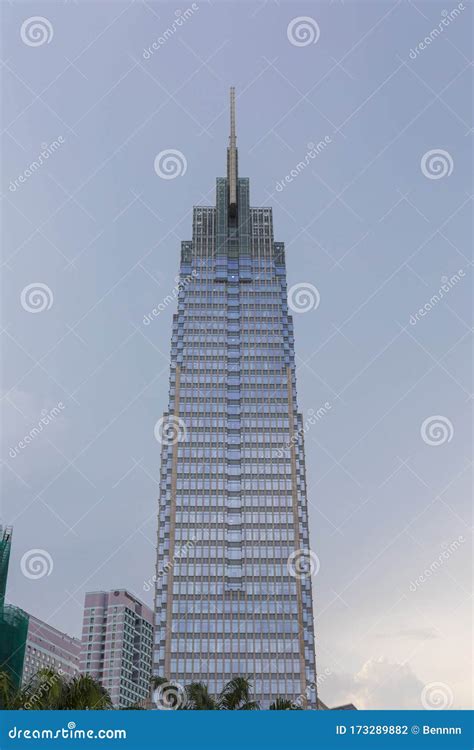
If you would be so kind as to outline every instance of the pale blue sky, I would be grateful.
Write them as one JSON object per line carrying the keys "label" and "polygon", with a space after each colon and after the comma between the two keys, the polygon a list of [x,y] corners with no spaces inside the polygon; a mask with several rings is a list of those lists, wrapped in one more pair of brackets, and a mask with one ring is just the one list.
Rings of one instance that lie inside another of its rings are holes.
{"label": "pale blue sky", "polygon": [[[15,525],[9,599],[70,633],[80,634],[84,592],[125,586],[151,604],[143,585],[154,573],[159,448],[152,431],[167,402],[172,305],[147,327],[141,321],[172,289],[178,268],[180,239],[190,239],[192,204],[213,202],[215,178],[225,172],[228,86],[236,85],[240,174],[251,178],[251,204],[274,206],[275,239],[287,242],[288,285],[304,282],[316,285],[322,301],[316,310],[294,315],[299,405],[303,415],[329,401],[331,409],[306,435],[311,541],[322,565],[314,581],[318,668],[322,675],[321,697],[330,704],[353,699],[363,708],[419,707],[424,686],[438,681],[454,707],[470,706],[469,633],[471,349],[472,81],[472,7],[468,5],[418,55],[409,54],[456,6],[437,2],[203,3],[148,60],[142,54],[188,5],[148,2],[3,2],[3,290],[3,521]],[[164,149],[179,149],[187,159],[186,173],[172,180],[162,180],[154,171],[154,157]],[[35,282],[45,283],[54,294],[51,308],[35,315],[21,307],[21,290]],[[321,29],[317,43],[297,47],[288,40],[287,25],[297,16],[311,16]],[[55,565],[50,574],[34,581],[21,573],[20,559],[35,547],[46,550]],[[431,415],[449,420],[452,439],[434,447],[421,440],[420,426]],[[50,42],[35,47],[22,41],[21,24],[32,15],[47,18]],[[14,459],[12,449],[58,401],[65,409]],[[422,155],[441,148],[451,174],[431,180],[421,170]],[[325,135],[332,141],[282,192],[275,187]],[[414,326],[409,320],[459,269],[466,275]],[[64,140],[48,160],[13,192],[9,186],[38,158],[42,145]],[[409,587],[460,536],[463,540],[424,584]]]}

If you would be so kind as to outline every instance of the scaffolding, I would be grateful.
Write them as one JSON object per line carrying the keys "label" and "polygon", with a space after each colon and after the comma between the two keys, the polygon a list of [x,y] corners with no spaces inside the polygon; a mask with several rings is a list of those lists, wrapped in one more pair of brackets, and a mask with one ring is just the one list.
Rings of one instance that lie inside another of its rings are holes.
{"label": "scaffolding", "polygon": [[5,597],[9,562],[11,546],[12,531],[10,527],[0,527],[0,672],[6,672],[9,676],[13,688],[18,689],[21,685],[29,621],[27,613],[15,606],[5,603]]}
{"label": "scaffolding", "polygon": [[12,605],[4,605],[0,613],[0,671],[6,672],[9,676],[13,688],[18,689],[21,685],[29,620],[28,614],[19,608]]}

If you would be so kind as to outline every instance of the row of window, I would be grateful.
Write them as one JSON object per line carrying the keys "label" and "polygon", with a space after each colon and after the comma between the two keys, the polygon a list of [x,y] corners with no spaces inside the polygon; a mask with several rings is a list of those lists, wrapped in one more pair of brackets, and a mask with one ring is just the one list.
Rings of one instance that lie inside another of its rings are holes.
{"label": "row of window", "polygon": [[[220,382],[222,378],[232,374],[239,376],[243,379],[246,378],[252,379],[261,376],[260,380],[266,381],[275,375],[286,375],[288,363],[279,367],[268,367],[265,362],[247,360],[246,364],[240,363],[228,364],[220,362],[203,360],[200,364],[192,362],[192,366],[187,366],[181,370],[182,377],[188,374],[189,382],[195,382],[197,378],[209,376]],[[172,358],[171,367],[172,373],[176,366],[176,355]]]}
{"label": "row of window", "polygon": [[[237,492],[241,489],[246,490],[274,490],[278,489],[285,490],[292,490],[292,485],[291,479],[279,479],[275,477],[272,479],[255,479],[249,480],[242,478],[242,482],[222,479],[215,477],[212,486],[219,490],[227,489],[231,492]],[[211,485],[211,481],[205,479],[201,481],[194,479],[178,479],[175,487],[179,490],[189,490],[210,489]]]}
{"label": "row of window", "polygon": [[283,332],[290,325],[285,318],[278,320],[276,325],[269,321],[258,321],[258,327],[252,320],[252,325],[245,326],[242,323],[218,321],[212,318],[204,320],[201,317],[197,318],[193,318],[185,322],[183,326],[175,327],[182,337],[193,333],[197,334],[202,331],[205,331],[206,335],[221,332],[234,332],[238,333],[242,336],[248,335],[249,339],[257,333],[261,333],[262,330],[267,330],[271,333],[278,334],[280,325],[283,325]]}
{"label": "row of window", "polygon": [[191,541],[181,547],[176,547],[174,553],[176,557],[180,559],[184,558],[189,562],[196,560],[208,559],[212,561],[218,557],[225,557],[229,559],[260,558],[270,558],[279,557],[286,560],[293,551],[294,547],[290,545],[283,545],[277,544],[252,546],[249,544],[236,543],[226,544],[204,545]]}
{"label": "row of window", "polygon": [[233,304],[241,300],[252,304],[269,299],[275,299],[279,302],[279,297],[284,286],[282,283],[270,283],[266,280],[255,279],[243,288],[232,288],[232,284],[225,287],[221,284],[212,286],[208,283],[204,283],[197,281],[191,282],[183,293],[185,297],[186,303],[196,301],[206,305],[213,302],[226,303]]}
{"label": "row of window", "polygon": [[[278,401],[278,398],[286,400],[288,391],[286,382],[276,383],[256,388],[254,384],[246,386],[240,383],[239,375],[227,377],[223,376],[218,386],[210,386],[195,384],[191,386],[181,386],[180,391],[180,399],[184,400],[188,397],[195,400],[205,398],[208,403],[218,402],[228,399],[243,399],[250,402],[255,401],[264,401],[270,398]],[[174,387],[170,393],[170,397],[175,395]],[[234,386],[229,383],[233,379],[237,385]]]}
{"label": "row of window", "polygon": [[236,446],[234,442],[228,446],[220,444],[208,448],[202,447],[198,447],[194,449],[192,447],[182,443],[178,446],[178,459],[187,459],[192,462],[197,462],[202,463],[203,460],[218,459],[222,460],[227,459],[246,459],[245,466],[249,465],[252,458],[255,461],[260,458],[263,463],[258,465],[265,465],[265,459],[276,459],[280,458],[280,454],[275,452],[275,448],[267,448],[253,445],[252,449],[245,447],[250,442],[242,437],[242,448],[240,448],[240,435]]}
{"label": "row of window", "polygon": [[207,512],[200,512],[176,511],[176,523],[181,524],[185,526],[189,524],[196,524],[200,525],[208,523],[226,523],[239,525],[243,523],[253,525],[259,523],[263,525],[280,524],[289,524],[293,523],[293,515],[289,513],[279,512],[268,513],[260,512],[246,512],[238,515],[230,513],[225,515],[222,513],[211,514]]}
{"label": "row of window", "polygon": [[[203,614],[255,614],[298,615],[297,601],[272,600],[231,602],[220,600],[205,601],[176,599],[173,603],[172,610],[174,614],[185,614],[190,613],[198,615]],[[231,609],[230,605],[240,605]]]}
{"label": "row of window", "polygon": [[[232,331],[226,332],[219,328],[219,332],[213,333],[206,331],[198,334],[186,332],[179,337],[185,345],[196,344],[204,344],[208,346],[213,344],[224,343],[228,343],[230,337],[232,337]],[[284,336],[280,333],[269,332],[263,335],[260,328],[253,333],[247,332],[248,333],[240,332],[240,328],[237,327],[235,333],[239,334],[238,337],[242,344],[256,344],[260,343],[264,344],[268,343],[283,344]]]}
{"label": "row of window", "polygon": [[[267,497],[263,496],[255,503],[240,497],[230,497],[226,498],[222,497],[210,497],[206,494],[201,495],[187,495],[183,497],[179,495],[176,498],[176,509],[181,510],[188,508],[198,509],[199,507],[209,509],[210,506],[217,510],[225,508],[240,510],[244,508],[258,510],[286,509],[288,510],[292,509],[292,498],[283,494],[279,496],[272,495]],[[259,536],[257,540],[261,540],[265,537]],[[222,539],[229,539],[223,535]]]}
{"label": "row of window", "polygon": [[[195,475],[197,464],[199,467],[199,471],[203,473],[199,478],[202,487],[202,482],[210,477],[214,478],[218,475],[237,476],[244,478],[254,478],[253,474],[258,476],[267,475],[272,476],[276,479],[281,476],[291,475],[291,464],[289,459],[279,460],[274,462],[260,463],[253,463],[241,462],[240,456],[232,461],[228,461],[229,455],[225,460],[208,463],[184,457],[178,464],[178,477],[185,479],[189,475]],[[276,452],[276,447],[272,452]],[[255,499],[258,504],[258,498]]]}
{"label": "row of window", "polygon": [[214,419],[221,417],[220,425],[226,426],[226,418],[240,417],[242,422],[249,426],[255,423],[251,416],[261,414],[271,408],[273,413],[285,415],[284,419],[278,416],[280,428],[289,430],[288,411],[288,402],[283,393],[280,399],[276,398],[267,400],[261,399],[252,403],[251,399],[247,399],[241,404],[235,404],[229,401],[209,400],[201,400],[199,392],[195,392],[188,401],[185,397],[180,402],[179,411],[181,417],[185,418],[188,424],[193,425],[192,420],[195,416],[194,423],[199,424],[199,414],[214,415]]}
{"label": "row of window", "polygon": [[[258,581],[246,581],[244,585],[244,590],[248,595],[259,596],[288,596],[295,593],[296,587],[296,579],[291,580],[275,581],[262,580]],[[225,592],[225,586],[223,582],[217,581],[212,582],[208,581],[188,581],[190,580],[178,581],[173,581],[173,595],[197,595],[223,596]]]}
{"label": "row of window", "polygon": [[[258,542],[275,540],[276,541],[294,541],[294,529],[276,528],[277,529],[269,528],[265,529],[255,528],[249,528],[236,531],[228,530],[221,528],[211,528],[207,527],[199,530],[197,538],[203,540],[221,540],[249,542],[251,541]],[[189,531],[185,528],[175,528],[175,540],[187,542],[190,536]]]}
{"label": "row of window", "polygon": [[212,306],[212,315],[209,309],[209,305],[205,307],[197,304],[186,305],[186,309],[181,309],[178,305],[178,327],[180,323],[186,325],[189,318],[211,322],[218,318],[230,320],[240,320],[242,327],[246,327],[250,330],[254,329],[257,322],[260,329],[260,318],[265,318],[272,322],[274,326],[281,324],[282,318],[281,303],[277,305],[269,305],[264,307],[260,305],[251,310],[232,311],[225,306],[219,305]]}
{"label": "row of window", "polygon": [[255,674],[278,675],[282,673],[286,674],[288,680],[298,679],[300,674],[300,665],[298,659],[250,659],[246,658],[232,659],[203,659],[196,658],[192,659],[171,659],[171,670],[176,671],[181,674],[185,673],[194,673],[199,676],[210,672],[215,674],[232,673],[233,676],[240,674]]}
{"label": "row of window", "polygon": [[267,618],[260,620],[224,620],[203,620],[194,619],[186,620],[173,621],[172,628],[173,632],[178,633],[235,633],[258,634],[262,633],[289,634],[298,635],[298,622],[293,622],[282,620],[270,620]]}
{"label": "row of window", "polygon": [[[193,561],[175,562],[173,568],[175,577],[213,577],[232,576],[234,575],[239,576],[244,575],[250,578],[257,578],[261,576],[269,577],[279,579],[284,577],[288,577],[290,573],[286,564],[278,564],[260,563],[258,557],[249,565],[244,564],[233,567],[230,555],[226,553],[227,564],[214,563],[210,564],[201,563],[194,563]],[[247,562],[246,558],[241,562]]]}
{"label": "row of window", "polygon": [[225,653],[233,656],[241,653],[256,654],[260,653],[291,656],[299,653],[299,647],[298,640],[291,637],[271,638],[249,638],[245,637],[235,638],[221,638],[217,637],[210,639],[200,636],[196,636],[188,638],[171,638],[171,651],[175,653],[198,654],[208,652]]}

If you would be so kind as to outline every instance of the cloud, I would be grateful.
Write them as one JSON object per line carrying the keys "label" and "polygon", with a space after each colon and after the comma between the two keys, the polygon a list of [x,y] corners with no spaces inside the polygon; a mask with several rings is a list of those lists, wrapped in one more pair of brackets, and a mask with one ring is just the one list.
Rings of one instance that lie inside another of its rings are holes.
{"label": "cloud", "polygon": [[439,634],[435,628],[429,627],[424,628],[409,628],[401,629],[388,633],[380,633],[376,634],[376,638],[393,640],[397,638],[406,638],[412,640],[420,640],[422,641],[435,639],[439,637]]}
{"label": "cloud", "polygon": [[360,708],[371,709],[412,709],[420,707],[420,697],[423,687],[423,683],[415,674],[408,664],[393,663],[384,658],[368,660],[355,676],[355,690]]}
{"label": "cloud", "polygon": [[[359,709],[371,709],[375,710],[388,709],[418,709],[422,707],[420,701],[424,684],[413,671],[409,664],[392,662],[382,657],[369,659],[355,675],[333,674],[327,684],[327,692],[331,697],[331,706],[352,702]],[[327,698],[321,694],[322,700],[326,702]]]}

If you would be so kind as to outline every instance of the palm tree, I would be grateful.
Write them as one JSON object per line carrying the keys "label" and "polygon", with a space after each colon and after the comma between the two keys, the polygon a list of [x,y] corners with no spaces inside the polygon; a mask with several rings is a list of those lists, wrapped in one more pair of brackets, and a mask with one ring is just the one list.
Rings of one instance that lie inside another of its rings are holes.
{"label": "palm tree", "polygon": [[[0,709],[19,710],[104,710],[113,708],[109,694],[101,684],[88,674],[81,674],[71,678],[58,671],[47,669],[40,669],[21,689],[14,689],[8,673],[0,671]],[[236,677],[227,682],[217,698],[210,694],[206,684],[199,682],[193,682],[185,688],[185,700],[182,699],[183,686],[175,685],[163,677],[153,677],[152,688],[156,691],[162,686],[166,686],[165,699],[171,709],[200,710],[260,710],[259,703],[251,699],[252,686],[248,678]],[[270,710],[302,710],[288,699],[278,698],[270,705]],[[128,708],[141,709],[139,704]]]}
{"label": "palm tree", "polygon": [[58,708],[61,709],[92,710],[103,710],[112,708],[112,702],[108,693],[103,686],[88,674],[82,674],[76,676],[70,680],[65,682],[60,697]]}
{"label": "palm tree", "polygon": [[[243,677],[235,677],[226,684],[220,694],[216,697],[210,694],[207,686],[201,682],[194,682],[185,687],[185,699],[181,698],[182,686],[173,687],[173,683],[162,677],[155,677],[152,681],[152,686],[156,691],[162,685],[168,686],[166,698],[169,707],[182,710],[260,710],[258,702],[251,700],[251,685],[248,679]],[[175,693],[174,703],[172,698]]]}
{"label": "palm tree", "polygon": [[0,673],[0,709],[4,710],[9,708],[10,704],[11,697],[12,691],[12,685],[9,674],[5,670]]}
{"label": "palm tree", "polygon": [[[16,710],[24,708],[28,701],[29,695],[25,688],[17,688],[14,686],[9,673],[5,671],[0,671],[0,708],[3,710]],[[26,705],[28,709],[30,706]]]}
{"label": "palm tree", "polygon": [[248,679],[243,677],[236,677],[227,682],[218,698],[218,706],[220,710],[259,710],[259,703],[250,699],[251,685]]}
{"label": "palm tree", "polygon": [[277,697],[275,701],[269,706],[269,710],[302,710],[301,706],[297,705],[292,701],[288,699]]}
{"label": "palm tree", "polygon": [[210,694],[207,686],[201,682],[194,682],[186,686],[184,698],[182,686],[174,684],[164,677],[153,677],[152,682],[152,688],[156,694],[161,686],[167,686],[159,700],[165,707],[177,710],[259,710],[258,703],[250,700],[250,693],[251,687],[249,681],[245,678],[238,677],[228,682],[217,698]]}
{"label": "palm tree", "polygon": [[155,689],[164,684],[169,683],[169,681],[167,678],[159,676],[153,676],[151,682],[152,689]]}
{"label": "palm tree", "polygon": [[209,692],[207,686],[199,682],[194,682],[186,687],[187,698],[186,705],[186,710],[218,710],[219,707],[216,700]]}
{"label": "palm tree", "polygon": [[101,710],[113,708],[110,697],[105,689],[93,678],[89,675],[80,675],[70,678],[58,671],[47,669],[41,669],[20,689],[14,690],[8,677],[4,672],[0,672],[0,699],[3,708],[33,710]]}
{"label": "palm tree", "polygon": [[30,680],[15,694],[14,699],[17,706],[25,709],[46,710],[52,710],[57,707],[59,708],[66,683],[65,677],[62,673],[51,669],[45,668],[40,670],[30,678]]}

